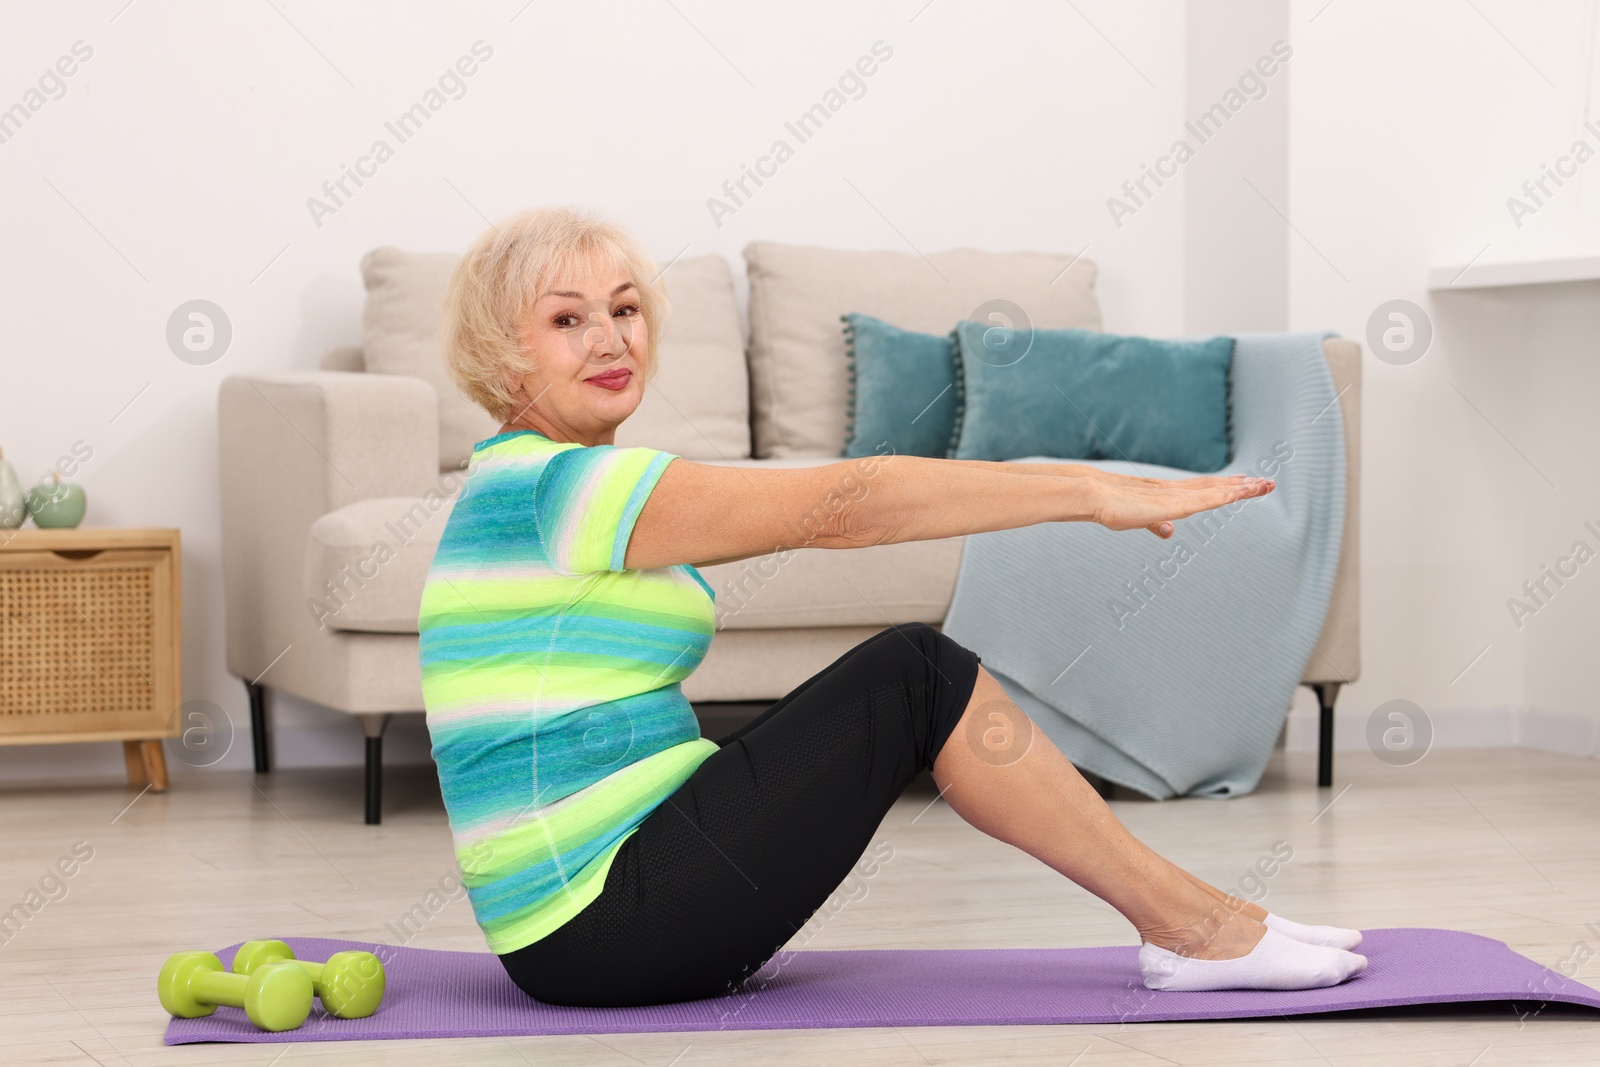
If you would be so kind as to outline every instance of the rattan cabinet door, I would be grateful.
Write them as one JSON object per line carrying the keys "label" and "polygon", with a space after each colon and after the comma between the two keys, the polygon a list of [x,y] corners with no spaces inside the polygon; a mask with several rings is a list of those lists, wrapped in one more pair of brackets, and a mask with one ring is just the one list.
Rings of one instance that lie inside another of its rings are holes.
{"label": "rattan cabinet door", "polygon": [[115,550],[95,551],[0,551],[0,735],[120,735],[141,730],[147,736],[177,732],[172,555],[164,550]]}

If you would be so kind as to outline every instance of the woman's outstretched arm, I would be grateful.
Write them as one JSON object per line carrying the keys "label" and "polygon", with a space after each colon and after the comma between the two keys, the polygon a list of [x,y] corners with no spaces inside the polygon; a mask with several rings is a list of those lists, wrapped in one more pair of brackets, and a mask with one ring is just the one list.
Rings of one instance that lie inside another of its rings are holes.
{"label": "woman's outstretched arm", "polygon": [[1169,482],[1144,476],[1117,474],[1086,464],[1055,462],[1008,462],[945,459],[946,463],[957,463],[982,469],[1000,469],[1022,474],[1085,477],[1113,484],[1136,485],[1176,484],[1189,488],[1203,488],[1239,480],[1243,475],[1220,476],[1214,475],[1201,475]]}
{"label": "woman's outstretched arm", "polygon": [[1016,469],[1031,465],[972,462],[896,455],[865,457],[805,468],[782,470],[717,466],[677,458],[667,465],[636,521],[624,559],[627,568],[652,568],[681,564],[708,565],[798,548],[853,548],[1025,527],[1043,522],[1094,521],[1115,530],[1146,528],[1163,537],[1172,535],[1171,521],[1272,490],[1273,482],[1257,478],[1212,479],[1216,483],[1196,487],[1187,481],[1109,481],[1082,475],[1041,476]]}
{"label": "woman's outstretched arm", "polygon": [[[1270,480],[1244,476],[1216,479],[1169,481],[1120,477],[1115,480],[1072,474],[1042,477],[1025,469],[1054,465],[993,463],[895,456],[881,459],[882,471],[876,479],[883,486],[864,497],[857,518],[870,533],[869,544],[883,544],[1021,527],[1043,521],[1093,521],[1114,530],[1148,529],[1163,538],[1172,535],[1170,522],[1241,499],[1270,493],[1274,484]],[[1047,514],[1023,522],[1004,504],[990,511],[984,505],[994,498],[1011,504],[1018,495]],[[969,484],[982,484],[987,492],[965,496],[962,489]]]}

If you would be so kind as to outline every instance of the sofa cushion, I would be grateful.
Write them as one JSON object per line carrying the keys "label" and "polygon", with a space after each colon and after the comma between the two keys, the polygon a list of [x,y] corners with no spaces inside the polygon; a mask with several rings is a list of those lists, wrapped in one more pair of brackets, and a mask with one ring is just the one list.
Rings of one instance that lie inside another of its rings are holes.
{"label": "sofa cushion", "polygon": [[306,609],[322,628],[342,631],[416,634],[423,585],[464,474],[452,472],[442,477],[440,488],[421,497],[385,497],[353,503],[322,516],[310,528],[304,583]]}
{"label": "sofa cushion", "polygon": [[366,290],[363,318],[363,359],[366,372],[417,377],[434,386],[439,398],[440,470],[459,468],[470,457],[474,443],[497,432],[500,423],[461,393],[446,369],[440,332],[443,300],[449,276],[460,256],[453,253],[420,253],[379,246],[362,257],[361,271]]}
{"label": "sofa cushion", "polygon": [[717,630],[777,629],[868,625],[883,628],[903,622],[943,623],[952,599],[965,540],[964,536],[934,540],[905,542],[846,550],[802,549],[789,553],[787,559],[780,553],[697,569],[715,592]]}
{"label": "sofa cushion", "polygon": [[[619,430],[617,443],[646,445],[694,459],[740,458],[750,456],[747,372],[730,269],[720,255],[677,260],[663,274],[671,305],[668,326],[661,343],[661,363],[638,408]],[[474,444],[496,433],[500,424],[460,392],[445,366],[441,328],[446,284],[459,256],[453,253],[422,253],[380,246],[363,257],[361,268],[367,292],[364,314],[364,366],[368,372],[406,375],[429,381],[440,395],[440,470],[459,469],[469,460]]]}
{"label": "sofa cushion", "polygon": [[957,429],[957,366],[959,359],[953,335],[926,334],[903,330],[875,318],[853,312],[843,316],[848,369],[846,445],[841,455],[851,458],[889,454],[945,458]]}
{"label": "sofa cushion", "polygon": [[956,413],[951,455],[954,459],[995,461],[1040,456],[1073,459],[1123,460],[1207,473],[1222,469],[1230,460],[1229,379],[1235,343],[1232,337],[1161,339],[1079,330],[1013,330],[963,320],[955,330],[960,355]]}
{"label": "sofa cushion", "polygon": [[731,269],[725,257],[716,254],[677,260],[662,275],[671,303],[661,343],[661,362],[638,409],[617,428],[615,444],[620,447],[650,447],[694,460],[738,459],[751,457],[748,375],[743,336]]}
{"label": "sofa cushion", "polygon": [[839,317],[852,311],[870,315],[905,330],[947,335],[962,318],[1006,325],[1100,329],[1101,319],[1093,288],[1099,269],[1083,257],[1031,252],[996,253],[963,248],[923,256],[911,252],[838,250],[756,241],[743,250],[749,273],[751,413],[756,457],[839,456],[844,448],[848,366]]}

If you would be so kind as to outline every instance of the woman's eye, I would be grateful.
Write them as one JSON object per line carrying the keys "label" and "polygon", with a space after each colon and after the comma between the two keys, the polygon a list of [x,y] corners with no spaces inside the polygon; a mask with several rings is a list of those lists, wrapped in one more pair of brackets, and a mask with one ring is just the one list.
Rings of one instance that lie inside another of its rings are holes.
{"label": "woman's eye", "polygon": [[563,313],[553,318],[553,324],[559,327],[566,327],[576,325],[577,321],[576,317],[569,313]]}
{"label": "woman's eye", "polygon": [[639,306],[630,304],[619,307],[615,313],[620,316],[631,317],[641,313]]}

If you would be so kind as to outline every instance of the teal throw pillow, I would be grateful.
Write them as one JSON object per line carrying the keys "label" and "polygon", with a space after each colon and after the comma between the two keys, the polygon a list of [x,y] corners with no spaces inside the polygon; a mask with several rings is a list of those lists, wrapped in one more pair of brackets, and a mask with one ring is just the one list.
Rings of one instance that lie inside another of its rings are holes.
{"label": "teal throw pillow", "polygon": [[1076,329],[1015,329],[962,320],[955,329],[959,356],[958,411],[947,454],[954,459],[1002,460],[1034,456],[1070,459],[1128,460],[1200,472],[1219,471],[1230,459],[1229,377],[1235,340],[1224,335],[1206,339],[1162,340]]}
{"label": "teal throw pillow", "polygon": [[945,458],[954,427],[956,407],[954,336],[930,335],[908,331],[862,313],[841,315],[850,370],[844,457],[896,454]]}

